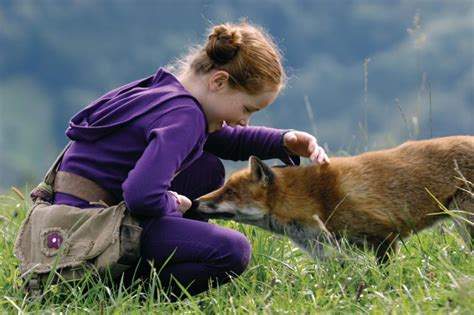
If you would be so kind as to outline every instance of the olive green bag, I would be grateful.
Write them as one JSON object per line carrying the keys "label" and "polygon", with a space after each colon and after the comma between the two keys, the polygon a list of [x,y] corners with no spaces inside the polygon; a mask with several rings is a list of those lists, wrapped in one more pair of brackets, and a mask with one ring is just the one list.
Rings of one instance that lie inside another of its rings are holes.
{"label": "olive green bag", "polygon": [[[107,206],[114,203],[109,193],[93,182],[83,177],[73,174],[57,171],[59,165],[68,144],[46,175],[45,180],[32,191],[31,195],[34,202],[20,228],[15,247],[15,253],[20,262],[20,271],[26,282],[25,288],[33,295],[39,295],[46,284],[55,283],[59,279],[68,280],[81,280],[85,274],[92,274],[99,277],[107,276],[113,278],[121,275],[124,271],[137,262],[140,255],[140,239],[142,230],[137,220],[132,217],[123,201],[112,206]],[[54,192],[61,192],[73,195],[90,202],[92,207],[85,209],[64,205],[52,205],[51,200]]]}

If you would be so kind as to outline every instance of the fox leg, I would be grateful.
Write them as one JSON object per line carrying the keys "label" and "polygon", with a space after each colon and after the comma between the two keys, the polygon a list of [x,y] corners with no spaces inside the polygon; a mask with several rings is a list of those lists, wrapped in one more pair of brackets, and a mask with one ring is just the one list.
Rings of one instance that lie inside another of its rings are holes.
{"label": "fox leg", "polygon": [[370,245],[374,248],[376,257],[377,263],[384,264],[388,262],[390,256],[396,253],[398,245],[397,237],[389,235],[384,239],[372,239],[368,240],[369,245]]}
{"label": "fox leg", "polygon": [[467,246],[469,246],[471,250],[474,248],[474,208],[474,195],[472,192],[464,191],[458,191],[455,195],[452,202],[450,203],[449,208],[451,210],[460,210],[459,216],[454,219],[455,224],[457,229]]}

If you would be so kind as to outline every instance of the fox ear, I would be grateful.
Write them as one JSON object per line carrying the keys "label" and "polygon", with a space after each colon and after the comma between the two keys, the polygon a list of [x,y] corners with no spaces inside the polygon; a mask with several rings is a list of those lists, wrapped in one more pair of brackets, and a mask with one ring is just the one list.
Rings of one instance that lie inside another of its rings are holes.
{"label": "fox ear", "polygon": [[264,187],[273,183],[273,179],[274,177],[273,172],[269,166],[256,157],[252,155],[249,159],[249,166],[251,175],[258,181],[260,181]]}

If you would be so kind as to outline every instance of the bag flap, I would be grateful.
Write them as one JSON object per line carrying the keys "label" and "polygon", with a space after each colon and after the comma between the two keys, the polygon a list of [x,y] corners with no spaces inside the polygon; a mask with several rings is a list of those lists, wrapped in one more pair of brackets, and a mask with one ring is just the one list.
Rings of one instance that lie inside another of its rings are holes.
{"label": "bag flap", "polygon": [[59,269],[67,267],[76,267],[81,265],[86,261],[99,255],[112,244],[119,240],[120,226],[125,214],[126,207],[123,202],[115,206],[104,208],[91,208],[83,209],[65,205],[51,205],[45,202],[39,202],[34,205],[21,227],[15,245],[15,253],[20,262],[21,273],[26,273],[34,270],[36,273],[48,272],[52,269]]}

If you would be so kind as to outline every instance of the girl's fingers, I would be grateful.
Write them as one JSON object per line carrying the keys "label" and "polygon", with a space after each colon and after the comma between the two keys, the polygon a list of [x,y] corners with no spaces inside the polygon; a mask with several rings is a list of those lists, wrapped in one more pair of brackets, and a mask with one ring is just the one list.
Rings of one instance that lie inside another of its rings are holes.
{"label": "girl's fingers", "polygon": [[317,153],[318,147],[316,140],[313,140],[312,142],[311,140],[308,146],[308,151],[311,156],[313,153]]}
{"label": "girl's fingers", "polygon": [[180,204],[179,205],[179,210],[183,213],[184,213],[191,207],[192,203],[190,199],[185,196],[181,195],[179,195]]}
{"label": "girl's fingers", "polygon": [[330,163],[330,160],[327,154],[325,154],[325,161],[326,163]]}
{"label": "girl's fingers", "polygon": [[175,198],[178,206],[178,210],[183,213],[184,213],[191,207],[192,203],[190,199],[183,195],[178,194],[178,193],[173,191],[169,191]]}
{"label": "girl's fingers", "polygon": [[319,164],[323,164],[325,160],[326,156],[326,153],[324,151],[323,149],[319,155],[317,160]]}
{"label": "girl's fingers", "polygon": [[314,151],[311,153],[310,158],[311,161],[316,163],[320,153],[319,147],[316,147]]}
{"label": "girl's fingers", "polygon": [[318,146],[314,153],[310,156],[310,160],[315,163],[320,164],[329,163],[329,159],[325,151],[322,147]]}

